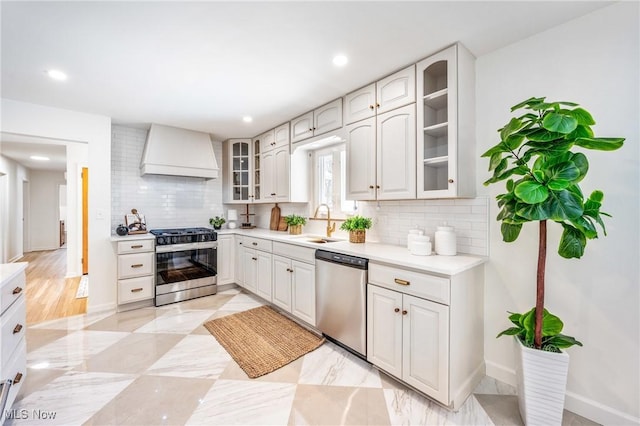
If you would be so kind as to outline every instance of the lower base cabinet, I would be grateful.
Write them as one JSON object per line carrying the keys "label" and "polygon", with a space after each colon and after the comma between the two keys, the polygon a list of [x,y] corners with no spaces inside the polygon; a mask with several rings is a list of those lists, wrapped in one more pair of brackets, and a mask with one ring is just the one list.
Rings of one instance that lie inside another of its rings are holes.
{"label": "lower base cabinet", "polygon": [[286,311],[291,313],[298,318],[313,326],[316,326],[315,309],[315,265],[309,264],[277,255],[273,255],[273,296],[272,303]]}

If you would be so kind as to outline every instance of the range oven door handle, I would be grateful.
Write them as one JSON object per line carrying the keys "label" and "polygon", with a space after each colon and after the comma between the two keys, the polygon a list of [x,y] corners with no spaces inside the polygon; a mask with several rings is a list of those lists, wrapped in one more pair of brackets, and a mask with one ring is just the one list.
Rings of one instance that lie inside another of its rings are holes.
{"label": "range oven door handle", "polygon": [[217,249],[218,241],[213,241],[211,242],[191,243],[162,245],[156,246],[156,253],[162,253],[175,252],[200,249],[205,249],[210,248]]}

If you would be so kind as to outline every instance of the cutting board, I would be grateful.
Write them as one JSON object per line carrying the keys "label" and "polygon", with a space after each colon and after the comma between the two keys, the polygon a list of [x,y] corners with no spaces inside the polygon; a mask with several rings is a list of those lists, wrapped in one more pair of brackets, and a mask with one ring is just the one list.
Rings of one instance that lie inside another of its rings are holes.
{"label": "cutting board", "polygon": [[277,202],[273,208],[272,207],[271,214],[269,230],[278,230],[281,217],[281,211],[277,204]]}
{"label": "cutting board", "polygon": [[288,227],[288,226],[285,220],[285,217],[281,217],[277,228],[278,231],[287,231]]}

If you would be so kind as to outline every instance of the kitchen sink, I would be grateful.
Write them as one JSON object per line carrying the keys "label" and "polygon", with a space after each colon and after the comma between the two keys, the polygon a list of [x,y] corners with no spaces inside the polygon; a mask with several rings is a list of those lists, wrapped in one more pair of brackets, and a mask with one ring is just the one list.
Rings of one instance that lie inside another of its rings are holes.
{"label": "kitchen sink", "polygon": [[344,241],[345,240],[335,238],[319,236],[315,235],[298,235],[300,236],[292,237],[293,239],[304,240],[304,241],[313,243],[318,244],[324,244],[328,243]]}

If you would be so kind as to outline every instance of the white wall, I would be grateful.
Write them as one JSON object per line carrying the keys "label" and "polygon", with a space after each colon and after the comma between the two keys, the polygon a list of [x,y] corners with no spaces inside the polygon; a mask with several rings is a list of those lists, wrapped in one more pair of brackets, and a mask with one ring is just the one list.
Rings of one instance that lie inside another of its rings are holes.
{"label": "white wall", "polygon": [[64,173],[51,171],[31,170],[30,175],[30,188],[29,233],[30,238],[29,245],[30,249],[34,251],[45,250],[51,250],[59,248],[59,186],[65,183]]}
{"label": "white wall", "polygon": [[116,256],[110,239],[111,235],[109,218],[111,194],[110,166],[111,162],[110,137],[111,119],[108,117],[53,108],[6,99],[2,99],[1,122],[1,131],[18,134],[60,139],[88,143],[89,191],[89,272],[91,276],[89,292],[88,307],[89,312],[116,308]]}
{"label": "white wall", "polygon": [[[579,339],[585,346],[568,349],[571,359],[566,408],[605,424],[628,424],[640,418],[640,341],[639,198],[640,167],[638,143],[639,91],[639,6],[636,1],[616,4],[481,57],[477,59],[477,128],[478,156],[499,141],[497,131],[510,119],[509,107],[532,96],[545,96],[550,100],[576,101],[591,112],[598,124],[593,128],[597,136],[621,136],[627,138],[624,148],[614,152],[589,151],[590,168],[588,176],[581,184],[585,194],[600,188],[605,194],[603,210],[614,216],[606,221],[608,236],[589,242],[583,259],[561,259],[556,252],[560,234],[559,224],[550,223],[547,265],[546,307],[564,320],[566,333]],[[489,374],[513,382],[514,355],[513,341],[507,338],[493,339],[498,332],[508,327],[506,311],[526,311],[535,305],[535,274],[537,254],[537,226],[529,224],[515,243],[502,243],[498,221],[493,220],[499,211],[494,201],[490,206],[490,247],[491,259],[486,268],[485,286],[485,355]],[[479,191],[493,197],[504,190],[503,185],[494,185],[488,188],[479,187]],[[486,158],[479,162],[478,182],[489,178]]]}
{"label": "white wall", "polygon": [[[67,219],[66,223],[67,229],[67,276],[70,277],[82,275],[82,185],[81,172],[83,166],[87,166],[88,152],[88,145],[85,143],[68,143],[66,147],[67,177]],[[91,184],[92,176],[91,169],[89,172],[89,181]],[[91,203],[91,193],[89,193],[89,206]],[[90,228],[89,233],[89,238],[91,238],[92,231]],[[91,250],[88,254],[91,262]]]}
{"label": "white wall", "polygon": [[3,188],[0,188],[0,222],[0,243],[3,247],[0,251],[0,263],[5,263],[17,260],[23,256],[23,224],[22,220],[23,210],[23,182],[29,180],[29,170],[9,158],[0,155],[0,184]]}

